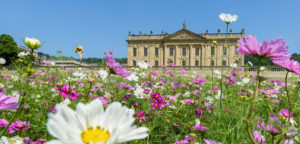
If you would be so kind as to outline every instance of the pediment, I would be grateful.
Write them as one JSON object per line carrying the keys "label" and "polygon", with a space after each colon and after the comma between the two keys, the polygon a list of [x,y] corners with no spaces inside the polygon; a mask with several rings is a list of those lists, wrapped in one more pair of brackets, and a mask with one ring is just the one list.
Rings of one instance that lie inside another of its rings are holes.
{"label": "pediment", "polygon": [[170,40],[188,40],[205,39],[205,38],[197,34],[185,29],[181,29],[183,30],[180,30],[172,34],[167,36],[166,38],[165,36],[166,41],[167,39]]}

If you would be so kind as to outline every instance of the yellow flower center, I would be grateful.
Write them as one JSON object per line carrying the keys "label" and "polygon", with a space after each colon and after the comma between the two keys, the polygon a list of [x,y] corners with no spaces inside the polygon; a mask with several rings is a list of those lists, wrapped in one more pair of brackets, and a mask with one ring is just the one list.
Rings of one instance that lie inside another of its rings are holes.
{"label": "yellow flower center", "polygon": [[98,126],[95,128],[89,127],[87,130],[82,132],[81,134],[81,138],[84,143],[87,144],[91,142],[95,143],[100,142],[107,142],[108,138],[109,140],[110,135],[109,131],[103,129],[99,126]]}

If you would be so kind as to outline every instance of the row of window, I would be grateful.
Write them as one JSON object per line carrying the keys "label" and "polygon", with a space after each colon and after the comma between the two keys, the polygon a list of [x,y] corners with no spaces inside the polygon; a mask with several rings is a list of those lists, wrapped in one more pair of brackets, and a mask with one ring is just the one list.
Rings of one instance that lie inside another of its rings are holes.
{"label": "row of window", "polygon": [[[170,48],[169,51],[169,56],[174,56],[174,48]],[[198,48],[195,48],[195,55],[198,56],[199,56],[200,52],[200,48],[196,47]],[[211,47],[211,56],[214,56],[215,54],[215,47]],[[137,56],[137,48],[133,48],[133,56]],[[144,48],[144,56],[148,56],[148,48]],[[159,48],[155,48],[155,56],[159,56]],[[182,48],[182,56],[186,56],[186,48]],[[227,55],[227,48],[225,47],[223,47],[223,55]],[[237,54],[239,53],[235,52],[236,55],[239,55]]]}
{"label": "row of window", "polygon": [[[226,66],[227,65],[227,61],[225,60],[222,61],[222,66]],[[195,66],[199,66],[199,60],[195,60]],[[211,60],[211,64],[209,65],[214,66],[215,66],[215,61],[213,60]],[[186,66],[186,62],[184,59],[181,64],[183,65],[181,66]],[[159,62],[157,59],[155,62],[155,66],[159,66]],[[133,61],[133,65],[136,66],[136,61]],[[173,63],[173,60],[169,60],[169,63]],[[239,62],[240,61],[236,61],[234,62],[238,64]]]}
{"label": "row of window", "polygon": [[[137,48],[133,48],[133,56],[137,56]],[[148,48],[144,48],[144,56],[148,56]],[[159,56],[159,48],[155,48],[155,56]]]}

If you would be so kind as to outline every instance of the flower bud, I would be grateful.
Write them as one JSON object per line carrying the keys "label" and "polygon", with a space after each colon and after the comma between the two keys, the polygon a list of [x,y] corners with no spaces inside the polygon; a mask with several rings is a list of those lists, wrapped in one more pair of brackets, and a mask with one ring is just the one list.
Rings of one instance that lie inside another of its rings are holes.
{"label": "flower bud", "polygon": [[82,59],[83,51],[83,47],[80,45],[78,45],[75,49],[75,53],[77,53],[80,57],[81,61]]}
{"label": "flower bud", "polygon": [[34,38],[32,38],[26,37],[24,42],[27,47],[31,49],[36,49],[40,47],[41,46],[40,41]]}

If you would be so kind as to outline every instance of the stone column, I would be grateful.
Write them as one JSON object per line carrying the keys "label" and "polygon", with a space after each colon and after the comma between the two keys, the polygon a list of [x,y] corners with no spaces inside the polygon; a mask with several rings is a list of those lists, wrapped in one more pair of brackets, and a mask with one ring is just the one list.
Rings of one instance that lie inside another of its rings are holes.
{"label": "stone column", "polygon": [[191,62],[192,58],[192,53],[191,55],[192,50],[192,46],[193,45],[189,44],[189,51],[188,49],[189,53],[189,65],[187,66],[192,66],[192,60]]}
{"label": "stone column", "polygon": [[164,65],[168,66],[167,65],[167,57],[168,49],[166,45],[163,45],[164,53],[164,59],[163,57],[164,61]]}
{"label": "stone column", "polygon": [[206,66],[207,59],[206,55],[207,57],[206,53],[206,49],[207,49],[205,44],[202,44],[201,53],[202,54],[201,59],[202,66]]}
{"label": "stone column", "polygon": [[142,61],[143,59],[143,47],[144,49],[143,45],[139,45],[138,48],[138,56],[137,61]]}
{"label": "stone column", "polygon": [[128,46],[128,50],[127,63],[128,66],[131,66],[131,61],[130,63],[131,59],[130,50],[132,53],[131,47]]}
{"label": "stone column", "polygon": [[174,56],[175,58],[175,62],[174,62],[176,66],[181,66],[180,59],[180,52],[181,54],[179,46],[176,44],[174,50],[175,48],[175,52],[176,51]]}
{"label": "stone column", "polygon": [[[154,53],[152,52],[153,50],[153,46],[154,45],[150,44],[148,46],[148,62],[152,64],[153,65],[154,65],[155,57]],[[154,49],[155,49],[155,48],[154,47]]]}
{"label": "stone column", "polygon": [[161,45],[157,46],[159,47],[159,65],[163,65],[164,63],[164,53],[163,46]]}

